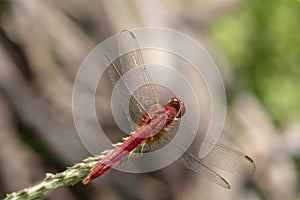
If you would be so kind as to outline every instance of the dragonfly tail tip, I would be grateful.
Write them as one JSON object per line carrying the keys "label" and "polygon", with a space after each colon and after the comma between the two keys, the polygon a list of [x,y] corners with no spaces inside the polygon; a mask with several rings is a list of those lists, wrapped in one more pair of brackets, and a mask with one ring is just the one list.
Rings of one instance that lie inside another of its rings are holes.
{"label": "dragonfly tail tip", "polygon": [[88,177],[87,177],[81,182],[85,185],[87,185],[90,181],[91,179]]}

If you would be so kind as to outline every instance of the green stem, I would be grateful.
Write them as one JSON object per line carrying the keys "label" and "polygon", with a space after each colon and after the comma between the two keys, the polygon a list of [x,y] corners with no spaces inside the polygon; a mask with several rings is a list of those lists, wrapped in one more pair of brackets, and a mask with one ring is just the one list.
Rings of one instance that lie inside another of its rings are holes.
{"label": "green stem", "polygon": [[[90,157],[85,159],[80,163],[75,164],[71,167],[69,167],[64,171],[60,173],[55,174],[49,173],[46,174],[46,178],[44,180],[37,184],[19,191],[8,194],[4,200],[33,200],[41,198],[51,191],[63,187],[68,186],[72,186],[81,181],[85,178],[94,166],[108,154],[113,150],[105,150],[99,155],[94,157]],[[142,144],[138,146],[124,158],[121,162],[122,163],[126,162],[129,159],[137,156],[133,153],[138,153],[140,156],[143,151],[145,144]],[[117,148],[118,146],[122,145],[122,142],[117,142],[119,143],[113,144],[113,147]],[[123,138],[123,142],[129,138],[131,137]]]}
{"label": "green stem", "polygon": [[65,186],[72,186],[79,182],[83,180],[94,166],[104,157],[107,152],[103,152],[100,156],[94,157],[90,157],[84,160],[80,163],[75,164],[71,167],[69,167],[64,171],[60,173],[55,174],[47,173],[45,179],[41,182],[33,186],[24,189],[19,191],[8,194],[4,200],[32,200],[41,198],[49,192]]}

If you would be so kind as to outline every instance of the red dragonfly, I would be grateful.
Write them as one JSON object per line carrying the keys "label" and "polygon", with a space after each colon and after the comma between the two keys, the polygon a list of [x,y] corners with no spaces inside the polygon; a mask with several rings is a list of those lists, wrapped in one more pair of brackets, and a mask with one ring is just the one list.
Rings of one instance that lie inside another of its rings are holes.
{"label": "red dragonfly", "polygon": [[[134,34],[130,31],[121,31],[120,49],[125,45],[129,45],[135,50],[121,56],[112,62],[108,57],[104,58],[110,63],[109,74],[114,86],[121,79],[121,85],[118,89],[120,96],[129,96],[130,100],[129,104],[130,112],[126,112],[128,119],[132,116],[138,121],[136,129],[134,133],[120,145],[108,153],[90,172],[82,182],[86,184],[105,173],[118,164],[131,152],[135,151],[138,147],[145,146],[151,147],[153,143],[164,140],[171,143],[173,130],[171,127],[175,127],[186,112],[184,102],[175,97],[171,98],[165,106],[158,106],[158,96],[154,85],[144,65],[142,54]],[[255,165],[252,159],[246,155],[232,148],[217,142],[205,158],[199,158],[196,153],[189,150],[186,151],[178,145],[174,144],[175,150],[180,151],[184,151],[182,155],[186,167],[214,182],[223,187],[229,189],[230,187],[229,183],[212,169],[208,166],[216,167],[227,171],[244,174],[252,174],[255,170]],[[128,81],[123,80],[123,75],[134,67],[138,70],[138,76],[132,77],[130,84],[134,84],[137,79],[145,84],[136,91],[131,91],[128,86]],[[202,133],[196,132],[195,142],[203,144],[205,138]],[[183,125],[183,131],[193,131]],[[141,148],[146,152],[148,148]]]}

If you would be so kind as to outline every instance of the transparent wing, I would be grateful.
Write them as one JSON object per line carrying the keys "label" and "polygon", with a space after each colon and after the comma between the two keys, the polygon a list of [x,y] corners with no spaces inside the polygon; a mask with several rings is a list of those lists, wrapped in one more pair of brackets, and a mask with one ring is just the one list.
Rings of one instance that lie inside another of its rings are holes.
{"label": "transparent wing", "polygon": [[231,172],[250,175],[254,173],[255,169],[255,164],[251,158],[244,154],[230,147],[220,143],[217,143],[209,154],[204,158],[203,157],[203,162],[211,166],[214,166],[221,169]]}
{"label": "transparent wing", "polygon": [[230,189],[230,185],[229,184],[226,180],[214,171],[203,163],[200,159],[194,156],[194,155],[187,151],[183,156],[183,158],[185,162],[185,167],[188,169],[192,170],[198,174],[219,185],[227,189]]}
{"label": "transparent wing", "polygon": [[173,132],[177,129],[170,129],[172,130],[164,134],[164,136],[162,137],[160,142],[155,144],[162,145],[167,143],[171,143],[170,144],[169,148],[173,151],[177,151],[182,153],[183,154],[182,159],[184,160],[184,164],[186,168],[192,170],[198,174],[219,185],[227,189],[230,189],[230,186],[228,182],[211,168],[207,166],[207,164],[203,162],[204,161],[200,159],[189,151],[184,151],[184,148],[179,145],[172,142],[173,136],[171,132]]}
{"label": "transparent wing", "polygon": [[[229,189],[230,187],[227,181],[208,166],[217,167],[217,168],[231,172],[242,174],[246,174],[251,175],[255,170],[255,165],[252,159],[246,155],[224,144],[217,142],[213,142],[214,146],[213,148],[207,156],[203,158],[198,158],[198,151],[195,151],[194,145],[198,146],[204,143],[205,138],[205,134],[199,132],[195,132],[196,136],[193,143],[187,151],[183,152],[184,148],[179,144],[175,144],[172,140],[178,129],[177,125],[178,126],[180,122],[179,120],[175,120],[172,125],[168,130],[162,137],[159,142],[155,143],[155,150],[170,142],[170,148],[173,150],[180,151],[183,155],[182,157],[184,161],[185,167],[192,170],[198,174],[208,179],[225,188]],[[183,134],[187,133],[192,132],[193,131],[182,123],[180,131],[183,131]]]}
{"label": "transparent wing", "polygon": [[[131,31],[122,31],[119,36],[119,52],[120,56],[116,60],[112,61],[108,58],[105,59],[112,64],[110,66],[108,69],[109,74],[113,84],[115,85],[121,79],[121,83],[117,86],[118,93],[120,94],[120,102],[123,103],[122,99],[125,97],[130,99],[129,103],[129,107],[130,113],[127,112],[126,114],[131,116],[132,120],[136,122],[138,121],[143,113],[149,113],[152,105],[157,104],[158,102],[158,97],[155,86],[152,82],[150,76],[145,68],[142,53],[137,40],[134,35]],[[124,110],[128,110],[128,105],[122,105]]]}
{"label": "transparent wing", "polygon": [[[249,157],[243,153],[233,148],[219,142],[216,142],[209,138],[205,138],[205,134],[200,132],[196,132],[192,130],[183,124],[181,125],[181,129],[184,133],[193,132],[197,135],[196,136],[192,145],[190,148],[194,155],[198,155],[199,151],[195,151],[194,146],[199,147],[202,145],[214,145],[213,149],[207,154],[208,155],[200,160],[207,165],[213,166],[226,171],[242,174],[252,174],[255,170],[255,164],[253,160]],[[174,122],[175,124],[179,122]]]}

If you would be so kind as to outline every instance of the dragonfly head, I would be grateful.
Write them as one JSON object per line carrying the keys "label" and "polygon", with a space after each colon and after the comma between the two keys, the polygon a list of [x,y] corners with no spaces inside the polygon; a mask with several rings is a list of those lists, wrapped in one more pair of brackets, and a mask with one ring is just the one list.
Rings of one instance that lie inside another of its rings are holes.
{"label": "dragonfly head", "polygon": [[184,102],[179,99],[175,97],[171,98],[167,104],[168,106],[173,107],[176,111],[176,116],[174,117],[178,118],[182,117],[185,113],[186,109],[184,103]]}

